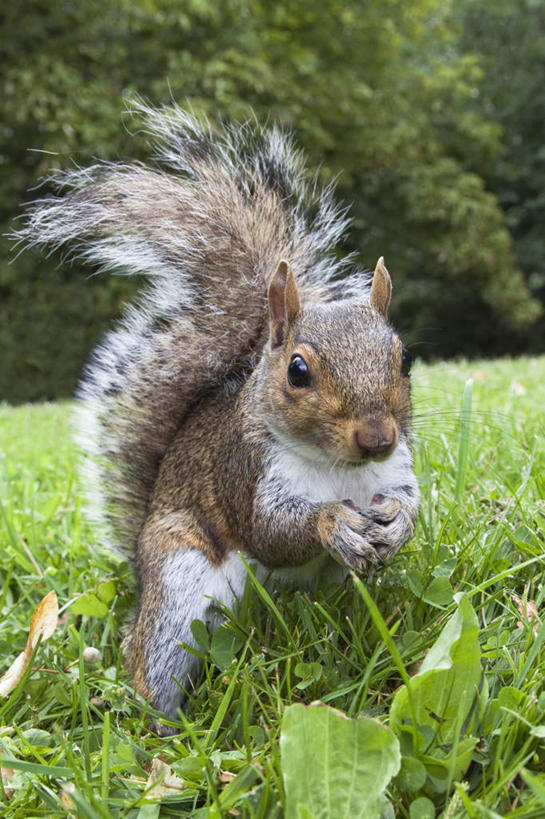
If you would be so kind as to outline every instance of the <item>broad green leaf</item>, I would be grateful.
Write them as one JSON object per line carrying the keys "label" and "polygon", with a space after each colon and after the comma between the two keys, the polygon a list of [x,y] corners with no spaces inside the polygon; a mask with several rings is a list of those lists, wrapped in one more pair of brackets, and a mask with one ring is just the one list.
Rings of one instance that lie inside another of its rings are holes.
{"label": "broad green leaf", "polygon": [[455,557],[446,559],[442,562],[437,564],[432,570],[432,574],[436,577],[450,577],[457,566],[459,560]]}
{"label": "broad green leaf", "polygon": [[198,647],[207,652],[210,647],[210,637],[206,624],[197,619],[192,621],[190,628],[194,639]]}
{"label": "broad green leaf", "polygon": [[477,620],[468,598],[462,597],[456,610],[423,661],[419,671],[410,681],[410,698],[406,684],[397,693],[390,711],[390,724],[396,733],[412,732],[413,714],[418,728],[416,754],[434,780],[436,790],[440,790],[454,777],[461,777],[469,765],[476,741],[472,734],[473,728],[481,718],[486,698],[486,688],[482,672]]}
{"label": "broad green leaf", "polygon": [[256,748],[260,748],[264,745],[265,741],[265,733],[262,727],[258,725],[249,726],[248,733],[252,739]]}
{"label": "broad green leaf", "polygon": [[452,603],[453,599],[453,589],[447,576],[440,576],[434,578],[426,589],[422,596],[423,600],[430,604],[441,608]]}
{"label": "broad green leaf", "polygon": [[498,721],[499,704],[497,699],[493,699],[488,701],[482,718],[480,730],[482,735],[488,735],[494,728]]}
{"label": "broad green leaf", "polygon": [[203,778],[203,762],[198,756],[188,756],[183,759],[173,762],[172,767],[182,778],[199,784]]}
{"label": "broad green leaf", "polygon": [[470,736],[461,738],[452,751],[448,745],[440,748],[432,747],[432,753],[419,756],[427,771],[428,778],[432,780],[434,790],[441,793],[447,789],[449,780],[461,779],[470,764],[478,738]]}
{"label": "broad green leaf", "polygon": [[385,789],[400,767],[399,742],[393,733],[379,722],[369,718],[349,719],[340,712],[323,705],[305,706],[296,703],[285,710],[282,722],[280,741],[282,771],[286,795],[286,819],[297,819],[302,816],[323,819],[376,819],[381,813]]}
{"label": "broad green leaf", "polygon": [[399,790],[416,791],[421,789],[424,785],[426,781],[427,773],[425,766],[419,760],[412,756],[404,755],[401,761],[401,768],[395,779],[395,783]]}
{"label": "broad green leaf", "polygon": [[518,712],[525,712],[529,705],[529,698],[527,694],[511,686],[506,686],[501,688],[498,694],[498,703],[500,707],[509,709]]}
{"label": "broad green leaf", "polygon": [[436,812],[433,802],[425,797],[420,797],[412,802],[410,806],[410,814],[409,812],[410,819],[435,819]]}
{"label": "broad green leaf", "polygon": [[221,627],[217,629],[212,638],[210,650],[210,655],[214,663],[222,670],[226,670],[230,665],[237,651],[241,648],[244,643],[243,638],[237,633],[226,627]]}
{"label": "broad green leaf", "polygon": [[71,610],[74,614],[98,617],[103,617],[107,615],[108,611],[108,606],[98,598],[95,594],[88,592],[77,598],[70,606]]}
{"label": "broad green leaf", "polygon": [[414,649],[418,646],[422,639],[421,633],[413,630],[409,630],[400,636],[399,642],[404,651],[410,651]]}
{"label": "broad green leaf", "polygon": [[97,590],[97,595],[100,599],[102,601],[107,604],[111,602],[114,598],[116,593],[116,583],[112,580],[101,582]]}
{"label": "broad green leaf", "polygon": [[135,819],[158,819],[160,814],[161,806],[160,802],[151,802],[142,806],[141,806]]}
{"label": "broad green leaf", "polygon": [[23,731],[22,735],[31,746],[50,747],[53,741],[52,736],[46,731],[34,728]]}
{"label": "broad green leaf", "polygon": [[22,755],[26,757],[28,756],[49,754],[52,751],[53,737],[46,731],[39,729],[30,729],[22,732],[22,736],[28,745],[22,745],[21,750]]}
{"label": "broad green leaf", "polygon": [[419,598],[422,596],[424,589],[421,573],[413,569],[409,569],[406,575],[407,581],[410,588],[414,595]]}
{"label": "broad green leaf", "polygon": [[132,745],[128,742],[122,742],[118,744],[116,749],[116,753],[120,760],[122,760],[131,764],[134,763],[134,751]]}

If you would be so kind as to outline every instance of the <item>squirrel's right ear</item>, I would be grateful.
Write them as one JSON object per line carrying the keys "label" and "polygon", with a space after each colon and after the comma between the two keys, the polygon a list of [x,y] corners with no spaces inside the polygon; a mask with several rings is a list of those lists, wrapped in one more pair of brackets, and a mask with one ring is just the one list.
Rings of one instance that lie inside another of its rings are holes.
{"label": "squirrel's right ear", "polygon": [[369,299],[371,306],[378,310],[385,318],[387,315],[388,307],[390,302],[392,290],[392,285],[389,273],[384,263],[384,257],[381,256],[377,262],[373,277]]}
{"label": "squirrel's right ear", "polygon": [[278,348],[283,344],[286,324],[296,316],[300,309],[300,301],[297,287],[291,266],[285,261],[280,261],[269,285],[268,298],[270,321],[270,336],[272,349]]}

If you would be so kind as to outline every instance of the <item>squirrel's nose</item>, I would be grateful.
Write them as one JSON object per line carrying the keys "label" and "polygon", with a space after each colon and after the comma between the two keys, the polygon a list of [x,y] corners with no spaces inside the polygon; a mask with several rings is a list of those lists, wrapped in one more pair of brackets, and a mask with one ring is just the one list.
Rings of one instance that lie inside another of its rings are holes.
{"label": "squirrel's nose", "polygon": [[356,451],[359,453],[361,458],[374,458],[387,456],[394,448],[397,442],[397,437],[395,425],[392,419],[379,420],[381,421],[367,420],[359,423],[354,432],[354,442]]}

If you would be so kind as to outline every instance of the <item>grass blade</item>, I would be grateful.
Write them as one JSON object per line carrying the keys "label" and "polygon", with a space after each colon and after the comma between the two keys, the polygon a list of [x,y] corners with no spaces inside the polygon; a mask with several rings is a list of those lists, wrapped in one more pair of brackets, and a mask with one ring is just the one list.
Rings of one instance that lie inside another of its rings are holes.
{"label": "grass blade", "polygon": [[466,484],[468,461],[470,442],[472,401],[473,389],[473,379],[468,379],[465,385],[462,402],[457,466],[455,494],[458,501],[463,495]]}

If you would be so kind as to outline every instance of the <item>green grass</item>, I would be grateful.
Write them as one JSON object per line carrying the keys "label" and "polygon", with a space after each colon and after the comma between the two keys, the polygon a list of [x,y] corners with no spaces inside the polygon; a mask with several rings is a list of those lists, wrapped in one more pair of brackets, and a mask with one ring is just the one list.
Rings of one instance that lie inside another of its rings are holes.
{"label": "green grass", "polygon": [[[0,793],[1,816],[69,816],[70,799],[78,817],[130,816],[145,819],[160,816],[230,816],[283,816],[284,794],[278,741],[282,714],[287,705],[320,699],[352,717],[363,714],[388,723],[390,705],[403,677],[414,673],[456,608],[453,593],[466,592],[477,615],[483,666],[489,690],[487,707],[475,730],[478,740],[462,782],[448,781],[446,793],[429,781],[410,791],[408,779],[394,779],[388,791],[396,816],[416,818],[426,796],[442,817],[545,816],[545,627],[521,615],[518,600],[533,602],[541,613],[545,594],[542,570],[545,553],[545,458],[543,440],[545,396],[545,358],[415,367],[415,453],[423,500],[416,536],[388,567],[365,581],[378,614],[351,581],[340,587],[324,578],[315,594],[280,590],[270,597],[251,582],[239,609],[212,640],[201,628],[200,641],[206,660],[201,685],[188,706],[179,738],[160,739],[148,729],[149,709],[135,699],[122,666],[122,626],[134,596],[129,568],[99,550],[91,530],[84,522],[75,473],[75,451],[69,436],[69,404],[0,409],[0,602],[0,674],[24,647],[31,614],[44,594],[55,588],[63,614],[55,636],[38,647],[30,673],[0,706],[0,758],[5,766]],[[149,772],[159,758],[184,786],[156,803],[145,799]],[[86,666],[81,653],[87,645],[99,649],[100,663]],[[95,609],[102,617],[82,614]]]}

